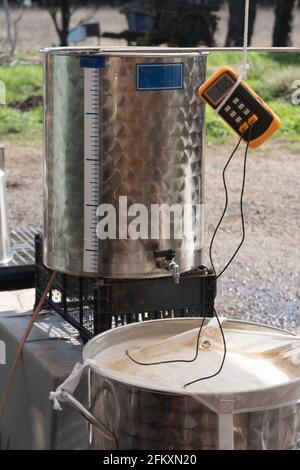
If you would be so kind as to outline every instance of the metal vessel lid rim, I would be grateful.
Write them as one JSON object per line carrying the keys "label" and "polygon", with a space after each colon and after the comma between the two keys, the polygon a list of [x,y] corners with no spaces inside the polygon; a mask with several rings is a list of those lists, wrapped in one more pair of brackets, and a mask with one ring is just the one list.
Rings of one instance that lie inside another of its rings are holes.
{"label": "metal vessel lid rim", "polygon": [[43,54],[58,55],[95,55],[118,56],[141,56],[145,55],[150,56],[163,56],[167,55],[172,56],[176,56],[180,55],[191,56],[208,55],[209,51],[199,51],[180,48],[148,48],[122,47],[116,48],[109,46],[111,47],[53,47],[40,49],[39,52]]}
{"label": "metal vessel lid rim", "polygon": [[[73,47],[51,47],[41,48],[39,51],[44,54],[70,54],[79,55],[83,54],[116,55],[132,55],[137,56],[145,54],[148,55],[160,55],[164,54],[177,55],[197,55],[201,54],[206,55],[215,52],[242,52],[244,48],[238,47],[198,47],[194,48],[190,47],[182,48],[175,47],[127,46],[101,46],[85,47],[75,46]],[[296,47],[249,47],[248,52],[285,52],[294,53],[300,52],[300,49]]]}
{"label": "metal vessel lid rim", "polygon": [[[88,359],[94,359],[89,356],[92,345],[104,337],[114,334],[119,333],[123,330],[127,329],[146,328],[154,324],[163,323],[196,322],[200,318],[192,317],[178,317],[176,318],[167,318],[163,319],[147,320],[147,322],[139,322],[123,325],[115,329],[107,330],[95,336],[85,344],[82,353],[84,361]],[[151,385],[147,384],[142,384],[133,378],[129,380],[123,377],[118,377],[114,375],[112,370],[102,368],[93,361],[89,367],[97,372],[100,372],[102,376],[110,380],[119,382],[132,387],[137,387],[141,390],[150,391],[155,393],[160,392],[175,395],[190,395],[196,393],[189,390],[190,389],[182,389],[180,392],[176,391],[172,391],[166,387],[155,384]],[[235,324],[255,326],[277,331],[286,334],[287,336],[295,336],[295,334],[280,328],[264,324],[260,322],[246,321],[238,319],[227,318],[225,322]],[[244,396],[255,392],[266,393],[270,392],[279,387],[299,383],[299,376],[288,380],[280,385],[266,385],[260,389],[250,390],[238,392],[239,396]],[[206,392],[203,396],[208,396],[215,395],[215,392]]]}

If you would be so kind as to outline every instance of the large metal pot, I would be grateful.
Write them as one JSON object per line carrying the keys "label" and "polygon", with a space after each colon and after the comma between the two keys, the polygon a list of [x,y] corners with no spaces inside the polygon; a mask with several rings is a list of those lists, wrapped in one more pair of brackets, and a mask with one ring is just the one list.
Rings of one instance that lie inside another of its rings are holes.
{"label": "large metal pot", "polygon": [[[95,449],[173,449],[190,449],[194,450],[222,448],[221,439],[224,443],[224,422],[227,427],[226,433],[232,433],[232,444],[235,449],[292,449],[300,435],[299,403],[300,399],[300,375],[299,366],[283,365],[282,372],[287,378],[275,386],[270,378],[270,385],[247,390],[237,394],[229,393],[192,393],[188,388],[177,394],[164,387],[139,385],[139,380],[119,380],[114,373],[89,364],[89,391],[90,411],[86,410],[68,391],[63,392],[64,399],[77,409],[91,424],[91,446]],[[128,342],[137,341],[145,335],[154,334],[164,335],[181,333],[199,327],[199,319],[185,318],[181,319],[157,320],[123,326],[98,335],[85,346],[83,353],[84,360],[94,359],[96,354],[120,344],[124,344],[124,351]],[[234,328],[245,332],[256,330],[260,334],[274,330],[276,335],[278,330],[261,325],[229,320],[224,323],[224,331]],[[234,409],[228,411],[228,400],[234,404]],[[232,424],[227,418],[231,412]],[[291,335],[280,330],[280,334]]]}
{"label": "large metal pot", "polygon": [[115,240],[100,240],[95,233],[99,218],[96,211],[99,204],[113,204],[118,215],[120,197],[127,197],[128,208],[134,204],[144,204],[150,211],[150,204],[202,205],[203,201],[203,178],[202,141],[204,125],[203,111],[204,107],[197,96],[196,89],[205,79],[206,53],[152,49],[148,51],[133,49],[77,48],[44,49],[45,93],[45,179],[44,262],[50,268],[75,275],[88,275],[97,277],[134,278],[167,275],[166,271],[154,257],[154,251],[175,250],[179,271],[184,272],[201,264],[202,231],[203,221],[199,211],[193,209],[190,219],[190,237],[176,238],[171,233],[170,237],[135,239],[119,237]]}

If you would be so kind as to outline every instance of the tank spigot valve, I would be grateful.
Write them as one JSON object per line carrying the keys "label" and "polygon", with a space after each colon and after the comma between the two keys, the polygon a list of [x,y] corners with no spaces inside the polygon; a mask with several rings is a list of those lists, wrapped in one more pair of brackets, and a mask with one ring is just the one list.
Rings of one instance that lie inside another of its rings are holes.
{"label": "tank spigot valve", "polygon": [[174,258],[170,263],[169,261],[168,267],[169,269],[172,273],[175,284],[178,285],[179,283],[180,278],[179,265],[175,262]]}
{"label": "tank spigot valve", "polygon": [[169,250],[155,251],[154,253],[154,257],[158,259],[163,257],[162,261],[161,261],[157,263],[158,267],[165,269],[168,271],[172,272],[173,278],[176,285],[180,284],[179,283],[180,278],[179,265],[176,263],[175,258],[175,254],[176,256],[175,250]]}

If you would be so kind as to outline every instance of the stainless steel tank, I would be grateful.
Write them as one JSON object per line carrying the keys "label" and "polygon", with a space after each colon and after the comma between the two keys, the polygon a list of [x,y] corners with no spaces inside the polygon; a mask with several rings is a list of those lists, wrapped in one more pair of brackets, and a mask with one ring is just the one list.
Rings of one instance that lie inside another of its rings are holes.
{"label": "stainless steel tank", "polygon": [[[160,50],[100,49],[57,48],[44,50],[45,103],[44,246],[44,262],[50,268],[75,275],[88,275],[98,277],[135,278],[166,275],[168,271],[154,258],[154,251],[175,250],[176,260],[181,273],[201,264],[201,255],[203,216],[199,208],[203,201],[203,177],[202,142],[204,125],[203,108],[195,90],[205,79],[206,57],[204,53]],[[96,209],[101,204],[112,204],[116,211],[117,228],[119,223],[120,197],[126,197],[128,208],[135,204],[144,204],[151,213],[150,204],[180,204],[192,207],[188,223],[191,236],[175,237],[171,215],[170,238],[160,236],[134,239],[117,234],[117,239],[100,240],[95,230],[100,219]]]}
{"label": "stainless steel tank", "polygon": [[[268,326],[234,320],[226,320],[223,325],[228,347],[228,354],[225,366],[233,380],[229,384],[222,371],[219,382],[220,386],[216,386],[216,378],[212,378],[188,388],[176,387],[176,379],[167,385],[163,379],[159,382],[153,365],[149,374],[153,379],[144,380],[143,366],[139,366],[142,374],[138,376],[127,368],[122,375],[116,364],[121,360],[123,372],[125,351],[137,345],[150,336],[155,345],[166,338],[199,328],[202,319],[188,318],[177,318],[135,323],[104,332],[87,343],[83,351],[84,365],[89,369],[89,410],[72,395],[79,381],[84,368],[78,368],[57,390],[61,391],[60,400],[68,402],[91,423],[91,445],[93,449],[102,450],[116,449],[125,450],[206,450],[229,449],[228,442],[232,441],[231,446],[236,450],[285,450],[295,448],[300,437],[300,377],[299,364],[288,357],[274,360],[275,352],[262,355],[254,353],[252,358],[257,364],[257,369],[239,389],[235,382],[249,365],[250,354],[241,347],[237,352],[243,356],[239,363],[229,336],[233,332],[241,335],[240,340],[247,335],[257,339],[271,335],[293,341],[291,334]],[[171,349],[170,357],[178,357],[179,343],[176,351]],[[107,351],[106,361],[97,357]],[[219,370],[219,359],[212,369]],[[202,357],[212,351],[202,351]],[[173,363],[170,368],[176,368],[179,364]],[[194,371],[190,377],[198,377]],[[120,355],[114,352],[119,347]],[[208,392],[210,380],[213,384]],[[229,415],[232,411],[232,422]]]}

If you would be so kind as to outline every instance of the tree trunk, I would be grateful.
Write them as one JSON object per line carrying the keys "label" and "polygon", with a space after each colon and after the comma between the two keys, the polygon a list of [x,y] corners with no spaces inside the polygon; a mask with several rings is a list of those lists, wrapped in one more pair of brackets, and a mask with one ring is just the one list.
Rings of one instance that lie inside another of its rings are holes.
{"label": "tree trunk", "polygon": [[[243,47],[244,27],[244,22],[245,0],[229,0],[229,15],[228,30],[225,45],[227,47]],[[256,7],[256,0],[250,0],[249,22],[248,41],[248,45],[252,45],[251,44],[253,34],[256,15],[257,8]]]}
{"label": "tree trunk", "polygon": [[69,0],[62,0],[61,3],[61,22],[60,41],[60,46],[68,46],[68,35],[70,24],[70,19],[71,15],[70,8],[70,4]]}
{"label": "tree trunk", "polygon": [[291,45],[291,37],[293,18],[293,11],[295,4],[295,0],[276,0],[275,5],[275,21],[273,33],[273,47],[286,47]]}
{"label": "tree trunk", "polygon": [[10,12],[10,8],[8,0],[3,0],[3,4],[4,8],[6,21],[7,39],[10,49],[10,54],[12,55],[14,51],[14,36],[13,25]]}

